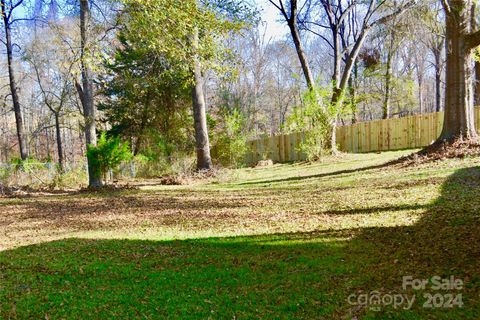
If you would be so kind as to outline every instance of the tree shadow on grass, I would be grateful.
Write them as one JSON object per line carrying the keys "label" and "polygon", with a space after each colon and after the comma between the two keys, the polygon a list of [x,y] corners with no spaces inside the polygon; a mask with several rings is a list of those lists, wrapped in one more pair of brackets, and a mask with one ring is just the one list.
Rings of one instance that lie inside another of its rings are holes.
{"label": "tree shadow on grass", "polygon": [[278,183],[289,182],[301,181],[311,179],[315,179],[336,176],[354,173],[373,170],[385,168],[392,165],[396,164],[395,160],[381,164],[369,166],[358,168],[342,170],[317,174],[301,176],[294,176],[285,178],[254,181],[248,181],[236,185],[243,186]]}
{"label": "tree shadow on grass", "polygon": [[[262,236],[161,242],[150,241],[69,239],[18,248],[0,253],[0,318],[38,319],[47,317],[51,319],[166,319],[246,319],[250,318],[277,319],[350,319],[355,316],[363,319],[477,319],[480,312],[480,197],[480,172],[478,168],[466,168],[458,171],[443,184],[441,197],[434,201],[422,218],[415,225],[384,228],[367,228],[337,231],[266,235]],[[347,304],[349,294],[377,290],[383,292],[402,292],[402,276],[424,279],[439,276],[446,278],[452,275],[466,282],[462,291],[465,307],[449,309],[422,309],[422,300],[415,304],[412,310],[403,310],[386,307],[376,311]]]}
{"label": "tree shadow on grass", "polygon": [[[480,171],[478,167],[459,169],[442,184],[441,196],[433,202],[428,210],[414,225],[389,228],[366,228],[352,241],[351,254],[360,259],[368,259],[369,263],[365,270],[365,277],[353,287],[357,290],[395,290],[402,293],[402,277],[411,276],[415,279],[430,279],[436,275],[444,279],[453,276],[466,283],[462,291],[435,291],[428,284],[425,291],[416,292],[419,298],[416,306],[424,315],[421,319],[478,319],[480,311]],[[453,308],[421,309],[425,300],[422,295],[426,293],[454,294],[463,293],[465,308]],[[364,249],[369,244],[376,249]],[[394,311],[385,315],[394,315],[398,313]],[[405,318],[409,319],[409,313],[405,311]],[[368,268],[374,268],[374,272],[368,272]],[[373,250],[379,254],[372,254]]]}
{"label": "tree shadow on grass", "polygon": [[333,210],[329,210],[325,212],[322,212],[322,214],[326,214],[332,216],[338,215],[339,216],[350,215],[361,214],[359,215],[367,214],[371,214],[383,212],[394,212],[399,211],[410,210],[429,209],[428,205],[414,204],[410,205],[406,205],[402,204],[403,205],[380,206],[376,207],[360,208],[351,209]]}

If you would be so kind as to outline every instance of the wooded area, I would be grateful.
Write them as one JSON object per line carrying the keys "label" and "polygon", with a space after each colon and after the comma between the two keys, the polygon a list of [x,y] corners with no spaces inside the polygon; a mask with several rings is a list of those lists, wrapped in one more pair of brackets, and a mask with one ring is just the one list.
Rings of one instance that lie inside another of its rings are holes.
{"label": "wooded area", "polygon": [[[246,142],[257,138],[311,132],[301,147],[312,159],[335,151],[336,146],[350,145],[342,131],[334,128],[367,121],[408,116],[446,110],[448,119],[442,139],[471,137],[473,102],[459,109],[457,101],[479,100],[480,89],[475,80],[477,67],[459,69],[453,60],[472,61],[475,44],[470,2],[412,1],[315,1],[281,0],[256,3],[245,1],[180,2],[131,0],[127,1],[102,0],[94,3],[33,0],[5,1],[2,8],[5,53],[1,58],[8,72],[1,81],[0,92],[4,109],[1,118],[0,157],[5,164],[29,161],[57,164],[59,178],[66,167],[76,167],[83,162],[88,163],[89,187],[101,187],[103,173],[96,169],[115,170],[121,162],[133,162],[149,171],[145,177],[171,174],[184,161],[196,162],[187,170],[210,170],[215,167],[237,167],[245,165]],[[456,28],[447,18],[458,13],[457,21],[467,21],[468,56],[460,56],[447,47],[446,37],[460,38],[447,32],[448,27]],[[265,8],[274,13],[276,22],[285,26],[283,37],[274,36],[261,15]],[[447,77],[452,73],[464,78],[471,90],[452,89],[458,81]],[[126,153],[113,155],[114,146],[123,147]],[[98,137],[106,133],[102,146],[96,148]],[[360,147],[360,151],[377,149]]]}

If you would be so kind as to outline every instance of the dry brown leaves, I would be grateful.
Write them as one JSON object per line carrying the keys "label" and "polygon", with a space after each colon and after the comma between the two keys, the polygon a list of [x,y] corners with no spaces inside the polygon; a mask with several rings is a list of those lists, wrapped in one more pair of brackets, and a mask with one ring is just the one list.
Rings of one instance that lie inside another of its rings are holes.
{"label": "dry brown leaves", "polygon": [[441,143],[435,143],[414,154],[401,158],[392,162],[391,164],[398,164],[402,166],[414,166],[442,160],[457,158],[463,158],[479,156],[480,154],[480,140],[457,140],[452,143],[445,142]]}

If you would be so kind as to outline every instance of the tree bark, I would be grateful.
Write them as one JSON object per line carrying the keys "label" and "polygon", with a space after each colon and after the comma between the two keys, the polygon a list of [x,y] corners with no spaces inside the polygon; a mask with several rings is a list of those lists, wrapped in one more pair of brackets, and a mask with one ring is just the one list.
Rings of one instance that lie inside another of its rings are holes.
{"label": "tree bark", "polygon": [[473,3],[471,0],[456,1],[451,0],[443,2],[446,15],[446,41],[447,45],[446,62],[446,81],[445,116],[443,129],[438,141],[446,141],[451,142],[457,139],[471,139],[477,136],[474,124],[473,93],[473,80],[474,76],[473,63],[473,50],[475,46],[469,41],[469,37],[472,31],[472,26],[471,18]]}
{"label": "tree bark", "polygon": [[26,160],[28,157],[28,152],[24,132],[23,121],[17,86],[14,72],[13,59],[13,45],[11,37],[11,24],[9,15],[6,9],[6,5],[5,0],[0,0],[0,12],[2,16],[4,24],[5,38],[5,42],[7,55],[7,59],[9,78],[9,82],[11,93],[16,124],[17,136],[21,160]]}
{"label": "tree bark", "polygon": [[356,61],[354,65],[353,75],[349,80],[350,101],[352,113],[352,117],[351,120],[352,124],[354,124],[358,122],[358,116],[357,111],[358,113],[358,108],[356,98],[356,93],[358,74],[358,65]]}
{"label": "tree bark", "polygon": [[441,48],[443,45],[443,40],[441,45],[440,43],[439,48],[435,48],[434,52],[435,64],[435,96],[436,112],[440,112],[441,110],[441,75],[442,77],[441,70]]}
{"label": "tree bark", "polygon": [[50,146],[49,131],[46,127],[45,129],[46,143],[47,158],[49,162],[50,162],[52,158],[50,150]]}
{"label": "tree bark", "polygon": [[[192,88],[192,99],[194,122],[196,144],[197,166],[197,170],[210,170],[213,168],[210,153],[210,147],[207,124],[206,110],[206,106],[203,88],[203,79],[200,60],[198,55],[196,52],[193,58],[194,62],[193,70],[194,82]],[[194,51],[197,51],[198,47],[198,30],[196,30],[193,36],[193,43],[192,43]]]}
{"label": "tree bark", "polygon": [[[474,106],[476,106],[480,105],[480,64],[476,59],[474,70],[475,74],[474,83]],[[474,29],[477,27],[475,13],[476,9],[475,4],[472,8],[471,17],[471,24],[472,22],[471,28]]]}
{"label": "tree bark", "polygon": [[424,98],[423,89],[424,91],[423,84],[423,76],[421,73],[418,77],[418,92],[419,108],[420,114],[426,113],[425,112],[424,102]]}
{"label": "tree bark", "polygon": [[474,97],[474,106],[480,106],[480,62],[476,61],[475,64],[475,72]]}
{"label": "tree bark", "polygon": [[57,144],[58,160],[59,171],[60,173],[64,173],[65,169],[64,164],[64,157],[62,139],[61,135],[60,120],[60,116],[57,111],[54,115],[55,119],[56,139]]}
{"label": "tree bark", "polygon": [[297,22],[297,0],[290,0],[290,17],[285,17],[287,21],[297,53],[305,78],[309,90],[314,90],[315,82],[307,57],[302,44]]}
{"label": "tree bark", "polygon": [[343,71],[340,76],[341,61],[335,60],[335,71],[333,77],[334,82],[333,87],[333,91],[331,101],[331,106],[335,109],[335,114],[331,122],[331,133],[330,146],[333,154],[337,153],[336,138],[336,124],[339,110],[341,105],[342,105],[346,89],[359,53],[371,28],[365,25],[347,58]]}
{"label": "tree bark", "polygon": [[300,33],[298,27],[297,15],[298,13],[298,4],[297,0],[289,0],[289,13],[287,13],[287,9],[284,5],[282,0],[278,6],[274,1],[270,0],[268,1],[275,6],[280,12],[283,16],[289,28],[302,69],[309,90],[314,90],[315,82],[307,57],[302,45],[301,40]]}
{"label": "tree bark", "polygon": [[298,57],[301,64],[302,70],[308,86],[309,90],[314,90],[315,82],[309,63],[301,42],[300,35],[295,22],[295,25],[289,23],[289,25],[292,35]]}
{"label": "tree bark", "polygon": [[386,69],[385,78],[385,93],[382,111],[383,109],[383,114],[382,119],[386,119],[390,118],[390,109],[391,89],[392,71],[392,53],[388,52]]}
{"label": "tree bark", "polygon": [[387,54],[386,70],[385,75],[385,94],[383,104],[383,114],[382,119],[386,119],[390,118],[391,109],[390,106],[392,86],[393,69],[392,65],[395,48],[395,30],[390,30],[390,41]]}
{"label": "tree bark", "polygon": [[[82,84],[76,83],[76,87],[79,95],[83,110],[85,123],[85,137],[87,146],[96,146],[97,144],[95,110],[93,88],[93,81],[91,77],[91,72],[86,54],[87,48],[87,26],[90,14],[88,0],[80,0],[80,27],[81,47],[80,45],[81,78]],[[88,166],[89,186],[94,188],[102,186],[101,176],[97,174],[98,170],[93,165],[92,160],[87,158]]]}

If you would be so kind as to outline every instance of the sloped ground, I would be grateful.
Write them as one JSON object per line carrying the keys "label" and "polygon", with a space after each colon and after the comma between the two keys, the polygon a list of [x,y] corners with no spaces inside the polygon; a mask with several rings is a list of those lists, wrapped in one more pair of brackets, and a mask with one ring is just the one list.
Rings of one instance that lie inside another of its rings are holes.
{"label": "sloped ground", "polygon": [[[167,318],[200,319],[266,319],[478,319],[480,311],[480,172],[477,159],[449,160],[412,167],[387,166],[383,164],[407,152],[349,155],[339,160],[313,164],[278,165],[270,168],[244,169],[233,172],[228,182],[194,186],[154,186],[147,184],[139,190],[90,194],[43,195],[20,199],[0,199],[0,319],[163,319]],[[415,279],[454,278],[462,281],[462,289],[433,290],[431,281],[423,290],[402,289],[402,279],[406,275]],[[416,299],[408,310],[405,303],[395,307],[388,300],[400,295]],[[365,305],[358,299],[366,295],[384,298],[384,302]],[[434,298],[429,308],[429,293]]]}

